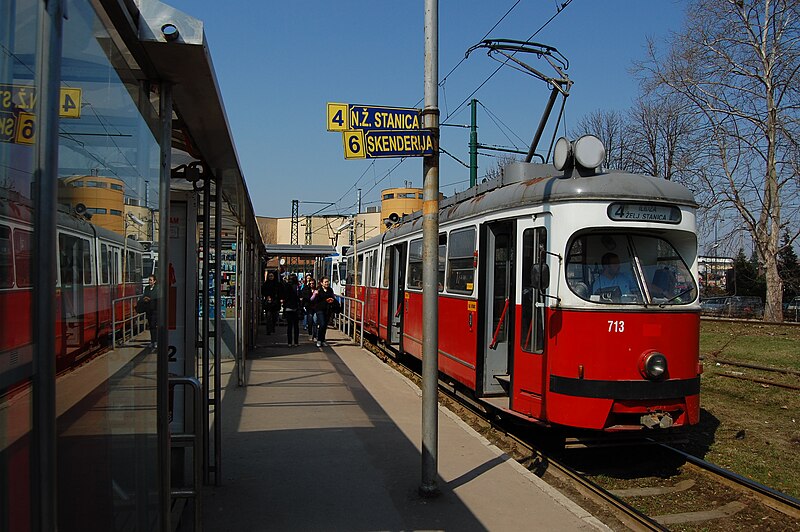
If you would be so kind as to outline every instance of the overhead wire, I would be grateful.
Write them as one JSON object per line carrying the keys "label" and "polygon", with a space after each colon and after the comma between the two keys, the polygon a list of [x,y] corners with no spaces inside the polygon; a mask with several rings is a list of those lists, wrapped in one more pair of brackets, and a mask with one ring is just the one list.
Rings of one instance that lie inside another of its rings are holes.
{"label": "overhead wire", "polygon": [[[444,120],[446,120],[455,114],[490,80],[497,74],[501,68],[507,64],[510,59],[507,59],[500,65],[474,90],[462,102],[454,111],[446,116]],[[572,0],[565,0],[557,9],[556,13],[554,14],[537,29],[525,42],[528,43],[571,4]],[[510,54],[512,57],[517,53],[515,52]]]}
{"label": "overhead wire", "polygon": [[[504,63],[499,66],[474,90],[459,105],[452,113],[447,113],[443,121],[452,117],[465,107],[464,106],[484,85],[489,82],[509,60],[507,59]],[[556,18],[567,6],[571,4],[572,0],[566,0],[559,5],[556,5],[556,12],[535,31],[528,38],[526,42],[530,41]],[[484,40],[517,6],[522,0],[517,0],[495,24],[489,29],[481,40]],[[397,168],[406,160],[403,157],[399,162],[387,171],[385,175],[366,191],[363,195],[369,194],[377,185],[388,177]],[[464,62],[467,58],[466,54],[439,82],[438,85],[444,88],[447,78],[455,72]],[[465,164],[460,161],[440,146],[440,151],[446,154],[462,164]],[[361,178],[352,186],[348,190],[336,203],[338,205],[348,192],[353,189]],[[415,105],[416,108],[425,98],[421,98]],[[357,203],[353,203],[348,209],[357,205]],[[447,105],[445,95],[445,105]],[[512,140],[511,144],[516,144]]]}

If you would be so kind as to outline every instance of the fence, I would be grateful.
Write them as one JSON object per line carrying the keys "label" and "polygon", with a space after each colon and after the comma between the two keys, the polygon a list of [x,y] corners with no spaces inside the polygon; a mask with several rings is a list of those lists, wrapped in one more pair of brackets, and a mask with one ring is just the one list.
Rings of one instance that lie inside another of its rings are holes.
{"label": "fence", "polygon": [[[118,335],[117,331],[119,326],[122,336],[120,345],[124,345],[127,338],[132,338],[140,334],[144,331],[145,320],[142,313],[136,312],[136,302],[140,296],[134,295],[112,300],[112,324],[111,328],[112,340],[112,350],[116,348]],[[122,303],[122,319],[117,321],[117,303]],[[127,306],[128,313],[125,312]]]}
{"label": "fence", "polygon": [[[363,348],[364,316],[364,301],[354,298],[346,296],[339,296],[344,302],[342,311],[339,315],[338,322],[338,329],[349,336],[352,336],[353,342],[356,342],[357,329],[357,325],[360,326],[359,344]],[[357,323],[353,307],[357,304],[360,305],[360,316]]]}

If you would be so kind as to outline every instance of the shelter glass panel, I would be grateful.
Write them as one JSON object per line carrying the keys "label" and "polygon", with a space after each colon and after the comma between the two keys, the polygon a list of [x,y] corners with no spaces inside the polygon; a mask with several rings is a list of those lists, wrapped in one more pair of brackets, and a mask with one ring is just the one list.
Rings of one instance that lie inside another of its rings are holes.
{"label": "shelter glass panel", "polygon": [[[56,359],[60,370],[70,369],[70,382],[56,381],[58,444],[58,524],[60,530],[115,530],[123,523],[136,523],[136,529],[159,529],[156,403],[156,351],[148,348],[151,337],[146,327],[135,327],[131,320],[133,305],[142,292],[142,241],[155,241],[159,221],[153,214],[159,203],[159,146],[153,133],[159,131],[158,91],[146,83],[132,55],[106,26],[109,17],[97,15],[93,6],[103,5],[82,0],[67,0],[69,16],[64,23],[61,91],[69,90],[59,126],[59,204],[67,207],[59,216],[59,267],[61,285],[56,327],[58,334]],[[116,331],[116,350],[110,352],[108,338],[110,329]],[[155,314],[152,327],[154,333],[164,320]],[[84,181],[84,187],[73,187],[72,182]],[[90,469],[86,467],[86,456],[92,456]],[[63,495],[80,492],[80,497]]]}
{"label": "shelter glass panel", "polygon": [[35,172],[35,151],[37,139],[35,134],[37,51],[40,0],[0,0],[0,531],[28,531],[32,529],[31,516],[38,511],[37,502],[31,499],[32,460],[34,445],[32,427],[33,330],[30,250],[35,204],[31,193]]}

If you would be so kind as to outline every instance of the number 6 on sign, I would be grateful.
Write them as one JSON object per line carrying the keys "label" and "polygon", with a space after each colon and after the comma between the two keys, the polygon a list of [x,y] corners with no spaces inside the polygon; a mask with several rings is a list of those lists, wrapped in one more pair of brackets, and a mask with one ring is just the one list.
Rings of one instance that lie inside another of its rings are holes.
{"label": "number 6 on sign", "polygon": [[345,159],[351,159],[366,158],[366,155],[364,147],[364,132],[359,130],[347,131],[343,133],[344,151]]}

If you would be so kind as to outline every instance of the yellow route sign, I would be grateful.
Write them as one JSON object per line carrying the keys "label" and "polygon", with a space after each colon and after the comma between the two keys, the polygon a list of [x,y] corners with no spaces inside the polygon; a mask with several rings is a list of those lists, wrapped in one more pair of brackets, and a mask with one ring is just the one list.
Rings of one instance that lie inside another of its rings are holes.
{"label": "yellow route sign", "polygon": [[349,121],[348,104],[338,103],[327,103],[327,131],[345,131],[349,129]]}
{"label": "yellow route sign", "polygon": [[343,134],[344,149],[345,159],[363,159],[367,157],[364,140],[365,138],[364,131],[359,130],[345,131]]}

